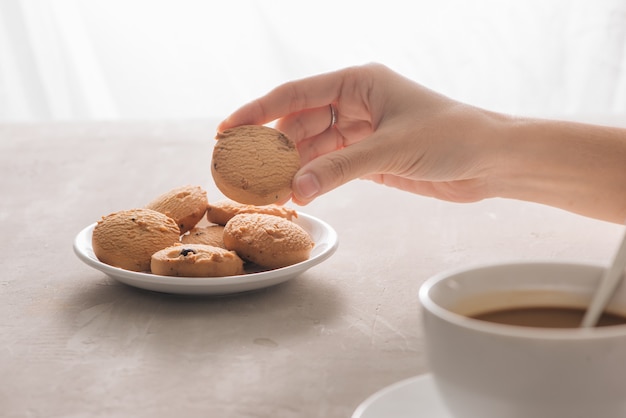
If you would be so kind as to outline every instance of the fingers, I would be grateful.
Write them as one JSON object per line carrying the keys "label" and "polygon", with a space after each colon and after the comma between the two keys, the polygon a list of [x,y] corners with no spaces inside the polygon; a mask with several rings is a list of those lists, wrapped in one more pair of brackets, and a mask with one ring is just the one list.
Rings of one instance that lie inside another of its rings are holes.
{"label": "fingers", "polygon": [[305,139],[314,137],[326,131],[330,128],[332,120],[332,115],[330,105],[326,105],[321,107],[311,109],[307,109],[299,112],[288,115],[278,120],[276,128],[285,134],[295,142],[298,143]]}
{"label": "fingers", "polygon": [[331,128],[314,137],[306,138],[298,143],[298,150],[302,163],[305,164],[318,157],[344,148],[345,144],[345,140],[339,131],[335,128]]}
{"label": "fingers", "polygon": [[218,131],[246,124],[265,124],[285,116],[300,112],[304,110],[324,107],[335,101],[339,97],[346,70],[337,71],[318,75],[295,81],[291,81],[277,87],[264,96],[244,105],[233,113],[218,125]]}
{"label": "fingers", "polygon": [[320,156],[310,161],[301,168],[294,178],[292,186],[293,190],[293,201],[298,204],[304,205],[310,202],[316,197],[329,191],[351,180],[379,171],[377,168],[385,158],[370,145],[377,142],[375,138],[370,137],[365,140]]}

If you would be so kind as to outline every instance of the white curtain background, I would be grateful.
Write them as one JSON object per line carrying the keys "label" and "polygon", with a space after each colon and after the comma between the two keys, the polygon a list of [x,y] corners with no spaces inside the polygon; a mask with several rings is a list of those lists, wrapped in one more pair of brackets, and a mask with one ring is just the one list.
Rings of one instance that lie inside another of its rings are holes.
{"label": "white curtain background", "polygon": [[286,81],[347,66],[378,61],[431,88],[462,101],[508,113],[547,116],[590,114],[626,116],[626,0],[440,0],[422,1],[390,0],[319,0],[312,2],[281,0],[0,0],[0,121],[33,121],[126,119],[221,118],[245,102]]}

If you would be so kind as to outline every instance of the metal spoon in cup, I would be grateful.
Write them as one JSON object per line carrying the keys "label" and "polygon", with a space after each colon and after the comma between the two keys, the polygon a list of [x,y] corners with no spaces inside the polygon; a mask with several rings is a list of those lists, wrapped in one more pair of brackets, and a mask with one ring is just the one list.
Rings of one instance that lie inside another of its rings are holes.
{"label": "metal spoon in cup", "polygon": [[581,327],[585,328],[594,327],[602,314],[606,305],[607,305],[618,286],[621,282],[623,278],[626,265],[626,235],[625,235],[617,252],[612,264],[604,273],[599,286],[595,293],[582,321]]}

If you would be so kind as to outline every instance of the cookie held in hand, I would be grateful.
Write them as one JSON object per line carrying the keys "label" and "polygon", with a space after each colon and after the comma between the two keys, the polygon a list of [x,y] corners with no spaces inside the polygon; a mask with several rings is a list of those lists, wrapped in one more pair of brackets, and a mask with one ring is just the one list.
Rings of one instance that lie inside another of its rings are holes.
{"label": "cookie held in hand", "polygon": [[283,202],[289,199],[292,191],[291,185],[294,176],[301,166],[300,157],[294,142],[278,130],[266,126],[250,125],[243,125],[217,134],[217,140],[213,152],[211,169],[215,184],[225,196],[237,202],[252,205],[264,205]]}

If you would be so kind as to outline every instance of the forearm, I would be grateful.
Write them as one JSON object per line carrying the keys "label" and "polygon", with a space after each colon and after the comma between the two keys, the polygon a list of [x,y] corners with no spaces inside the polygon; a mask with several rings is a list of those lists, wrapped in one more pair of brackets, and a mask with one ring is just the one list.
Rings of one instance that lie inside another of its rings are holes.
{"label": "forearm", "polygon": [[626,129],[554,121],[523,119],[509,119],[500,133],[497,149],[495,169],[490,181],[490,193],[495,196],[538,202],[588,216],[622,224],[626,222]]}

